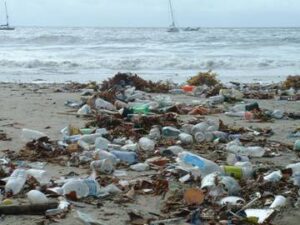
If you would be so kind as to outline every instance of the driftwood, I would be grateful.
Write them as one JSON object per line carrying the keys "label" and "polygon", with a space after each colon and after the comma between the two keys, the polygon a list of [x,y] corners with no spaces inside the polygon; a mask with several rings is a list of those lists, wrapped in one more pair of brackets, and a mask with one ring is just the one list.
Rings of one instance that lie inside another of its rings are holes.
{"label": "driftwood", "polygon": [[0,214],[9,215],[43,215],[47,209],[54,209],[58,207],[58,203],[56,202],[50,202],[46,204],[34,204],[20,205],[16,205],[0,206]]}

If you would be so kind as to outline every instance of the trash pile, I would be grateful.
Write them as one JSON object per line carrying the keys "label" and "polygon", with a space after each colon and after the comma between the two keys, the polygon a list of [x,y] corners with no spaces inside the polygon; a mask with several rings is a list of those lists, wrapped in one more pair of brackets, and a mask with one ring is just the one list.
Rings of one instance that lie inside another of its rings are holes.
{"label": "trash pile", "polygon": [[[224,107],[224,103],[235,103],[249,97],[264,98],[283,96],[283,93],[275,93],[272,88],[250,86],[234,83],[229,88],[217,81],[214,74],[209,71],[192,78],[180,88],[170,84],[147,82],[136,75],[128,74],[119,74],[103,83],[101,87],[94,85],[89,90],[85,85],[80,101],[67,101],[65,105],[77,110],[77,116],[87,119],[86,126],[82,128],[70,125],[61,130],[61,140],[53,141],[44,133],[28,129],[22,129],[22,138],[28,142],[18,153],[7,151],[7,157],[0,162],[3,185],[3,199],[0,214],[41,214],[51,221],[58,221],[66,216],[72,207],[76,208],[77,202],[95,205],[109,201],[113,201],[126,208],[128,203],[136,204],[137,196],[152,196],[160,201],[159,214],[128,212],[128,224],[272,224],[272,220],[283,207],[300,207],[300,162],[281,167],[262,163],[258,160],[267,157],[276,157],[287,152],[300,151],[300,140],[296,140],[294,147],[267,139],[274,134],[272,130],[229,126],[219,119],[207,119],[205,115],[224,113],[228,116],[239,117],[249,121],[266,121],[292,118],[289,113],[278,110],[262,110],[257,102],[236,104]],[[69,168],[76,167],[86,169],[86,176],[72,173],[54,180],[44,168],[46,163],[58,164]],[[201,97],[199,102],[176,103],[168,94],[149,94],[149,92],[193,95]],[[299,87],[289,84],[287,92],[293,100],[299,98]],[[78,217],[86,224],[100,224],[79,210]],[[27,204],[13,205],[14,201],[19,198],[27,198]]]}

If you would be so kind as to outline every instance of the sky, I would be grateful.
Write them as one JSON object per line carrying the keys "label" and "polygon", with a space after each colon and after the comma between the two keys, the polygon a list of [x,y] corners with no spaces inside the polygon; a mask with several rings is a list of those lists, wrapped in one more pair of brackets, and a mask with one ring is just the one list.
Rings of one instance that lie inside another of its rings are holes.
{"label": "sky", "polygon": [[[168,0],[7,0],[11,23],[15,26],[89,26],[112,27],[166,27],[171,23],[169,9]],[[300,0],[172,0],[175,14],[176,22],[179,26],[223,27],[271,27],[300,26]],[[0,20],[2,23],[4,8],[2,5],[4,0],[0,0]]]}

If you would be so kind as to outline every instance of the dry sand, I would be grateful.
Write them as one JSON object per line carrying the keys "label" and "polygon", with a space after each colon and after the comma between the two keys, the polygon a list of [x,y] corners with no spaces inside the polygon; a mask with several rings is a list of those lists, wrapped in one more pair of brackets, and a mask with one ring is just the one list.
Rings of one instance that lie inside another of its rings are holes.
{"label": "dry sand", "polygon": [[[60,138],[60,130],[67,125],[72,124],[79,126],[83,126],[84,120],[73,115],[69,115],[63,114],[71,109],[64,106],[64,102],[71,99],[75,100],[79,99],[79,93],[55,93],[54,90],[62,85],[11,84],[0,84],[0,130],[3,130],[13,140],[9,141],[0,141],[0,150],[4,150],[8,149],[18,151],[24,144],[20,137],[22,128],[29,128],[38,130],[47,133],[51,139],[55,140]],[[103,201],[104,206],[97,208],[96,206],[86,205],[81,210],[90,214],[102,224],[122,225],[128,220],[127,211],[135,209],[160,214],[159,207],[161,201],[160,197],[154,198],[150,196],[138,197],[136,204],[118,204],[108,200]],[[250,123],[223,115],[214,115],[209,117],[222,119],[225,123],[234,124],[238,126],[251,127],[271,127],[275,133],[271,139],[292,144],[296,140],[287,138],[288,134],[300,125],[296,120],[278,120],[274,123]],[[293,102],[269,100],[258,101],[263,108],[272,109],[281,109],[290,112],[300,111],[300,106],[299,102]],[[275,224],[294,225],[299,224],[300,214],[299,210],[283,210],[276,219]],[[0,223],[4,225],[19,224],[25,225],[34,224],[44,217],[22,216],[5,216]],[[273,158],[268,158],[260,159],[261,162],[278,166],[284,166],[290,163],[299,161],[299,159],[293,152],[289,152],[281,156]],[[47,165],[45,169],[50,170],[53,176],[58,177],[69,172],[73,171],[84,175],[89,173],[89,171],[78,168],[63,167],[55,165]],[[57,224],[69,224],[76,225],[81,223],[74,217],[76,213],[72,212],[67,215],[67,218]],[[178,96],[172,96],[177,102],[185,102],[199,99],[194,97]],[[130,173],[124,179],[136,176],[136,173]]]}

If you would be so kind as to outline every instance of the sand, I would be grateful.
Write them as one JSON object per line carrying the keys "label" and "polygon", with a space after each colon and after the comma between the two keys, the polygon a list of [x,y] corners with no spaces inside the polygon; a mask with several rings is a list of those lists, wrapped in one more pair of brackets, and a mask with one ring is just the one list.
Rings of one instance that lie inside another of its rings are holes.
{"label": "sand", "polygon": [[[69,124],[73,124],[80,127],[84,125],[84,120],[73,115],[65,114],[71,109],[64,106],[65,100],[78,100],[80,96],[79,93],[56,93],[55,90],[62,86],[59,84],[53,85],[21,84],[6,84],[2,83],[0,86],[0,130],[3,130],[13,140],[9,141],[0,141],[0,150],[12,150],[16,151],[20,150],[25,143],[20,137],[22,128],[36,129],[45,133],[53,140],[57,140],[61,137],[60,130]],[[132,210],[140,210],[159,214],[159,206],[161,202],[161,197],[143,196],[139,196],[135,204],[129,203],[121,205],[105,199],[102,207],[98,208],[91,205],[85,205],[80,210],[87,212],[95,218],[102,224],[123,225],[128,219],[127,211]],[[227,124],[234,124],[238,126],[251,127],[271,127],[275,133],[270,139],[292,144],[296,140],[287,138],[287,135],[299,126],[299,122],[291,120],[278,120],[274,123],[250,123],[240,119],[232,118],[222,115],[214,115],[209,117],[222,119]],[[257,101],[263,108],[272,109],[281,109],[290,112],[300,111],[300,106],[299,102],[295,102],[268,100]],[[263,163],[270,164],[277,166],[284,166],[290,163],[298,162],[299,158],[292,151],[278,157],[258,159]],[[0,223],[4,225],[13,224],[17,225],[20,224],[26,225],[33,224],[43,219],[43,217],[31,216],[5,216]],[[294,225],[299,224],[300,214],[297,210],[284,210],[276,218],[275,224],[287,224]],[[73,171],[82,175],[89,174],[89,171],[78,168],[63,167],[55,165],[47,165],[46,168],[54,177],[58,177],[69,172]],[[67,215],[67,218],[56,224],[70,224],[74,225],[81,224],[75,217],[75,210]],[[185,102],[199,99],[194,97],[178,96],[170,96],[178,102]],[[129,179],[137,175],[131,171],[125,179]],[[153,173],[154,171],[148,171]]]}

